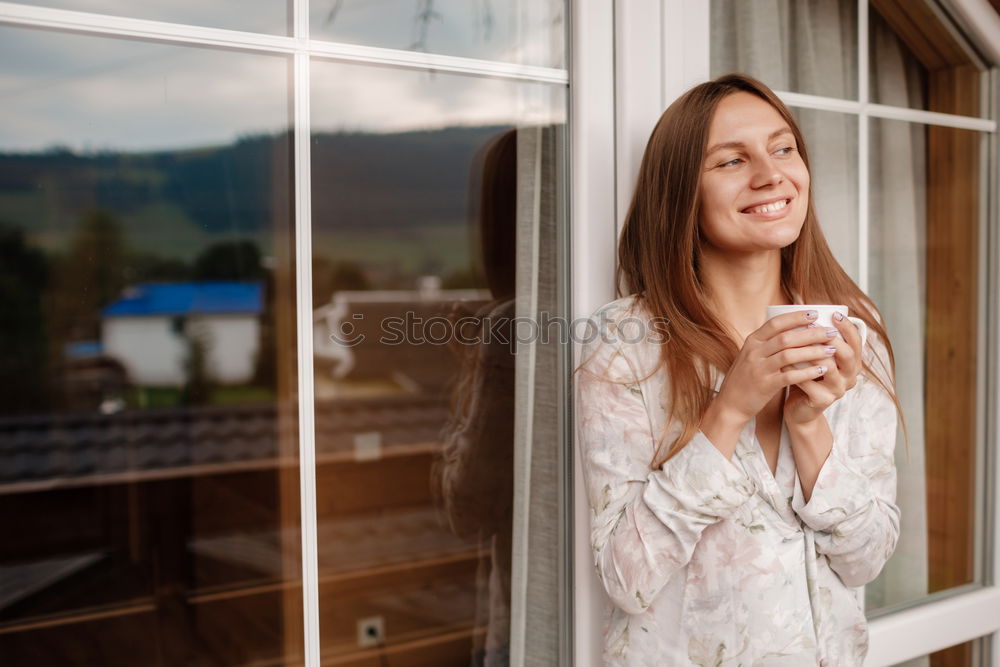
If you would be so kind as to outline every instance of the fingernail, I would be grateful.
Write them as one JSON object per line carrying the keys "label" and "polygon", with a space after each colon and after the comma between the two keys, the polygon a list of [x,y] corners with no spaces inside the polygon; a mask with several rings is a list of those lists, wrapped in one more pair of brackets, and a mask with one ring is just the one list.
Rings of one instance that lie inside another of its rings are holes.
{"label": "fingernail", "polygon": [[837,352],[837,348],[833,346],[825,346],[825,351],[827,355],[833,355]]}
{"label": "fingernail", "polygon": [[819,376],[824,375],[827,371],[827,367],[822,365],[816,367],[816,372],[817,376]]}
{"label": "fingernail", "polygon": [[826,331],[827,337],[831,338],[837,336],[839,332],[836,328],[827,328]]}
{"label": "fingernail", "polygon": [[838,311],[833,313],[833,317],[838,321],[842,321],[844,319],[844,315]]}
{"label": "fingernail", "polygon": [[817,328],[819,326],[815,323],[811,323],[807,325],[806,326],[805,328],[809,329],[813,328]]}
{"label": "fingernail", "polygon": [[814,310],[809,310],[805,312],[805,318],[811,320],[815,320],[818,316],[818,311]]}

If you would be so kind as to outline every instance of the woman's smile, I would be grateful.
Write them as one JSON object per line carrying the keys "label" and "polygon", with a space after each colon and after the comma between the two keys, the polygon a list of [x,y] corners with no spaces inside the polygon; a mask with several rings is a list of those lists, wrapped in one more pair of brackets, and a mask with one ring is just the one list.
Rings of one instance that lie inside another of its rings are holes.
{"label": "woman's smile", "polygon": [[741,213],[760,216],[769,219],[774,219],[782,217],[788,212],[788,206],[791,202],[791,198],[781,198],[760,204],[756,204],[746,208]]}

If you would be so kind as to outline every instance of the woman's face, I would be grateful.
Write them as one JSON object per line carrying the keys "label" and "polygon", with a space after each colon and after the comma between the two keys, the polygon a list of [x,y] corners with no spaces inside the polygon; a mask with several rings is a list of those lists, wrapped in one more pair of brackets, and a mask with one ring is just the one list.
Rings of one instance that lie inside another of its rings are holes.
{"label": "woman's face", "polygon": [[700,224],[702,236],[709,244],[723,251],[748,252],[779,249],[789,245],[797,239],[807,212],[810,175],[798,151],[794,135],[780,114],[769,104],[757,96],[742,91],[726,96],[719,104],[711,122],[700,188],[702,206]]}

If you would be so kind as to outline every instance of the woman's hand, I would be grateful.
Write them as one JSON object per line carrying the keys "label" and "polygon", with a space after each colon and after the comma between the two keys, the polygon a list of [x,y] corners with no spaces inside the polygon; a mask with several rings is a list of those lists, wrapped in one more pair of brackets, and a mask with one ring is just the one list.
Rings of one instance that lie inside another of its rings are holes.
{"label": "woman's hand", "polygon": [[862,369],[862,343],[858,328],[843,316],[838,320],[839,313],[834,315],[834,324],[841,335],[832,339],[827,345],[837,348],[830,367],[823,377],[809,379],[794,385],[790,390],[784,405],[783,420],[790,427],[806,425],[822,417],[824,410],[855,386],[858,376]]}
{"label": "woman's hand", "polygon": [[[701,431],[725,454],[731,457],[740,431],[776,394],[787,386],[810,382],[828,372],[833,365],[832,356],[837,350],[830,343],[838,331],[813,325],[817,315],[815,311],[799,311],[774,317],[747,337],[739,354],[727,373],[719,393],[709,407],[701,423]],[[803,368],[796,368],[795,364],[809,364]]]}
{"label": "woman's hand", "polygon": [[[747,421],[757,415],[776,393],[787,386],[814,381],[832,368],[832,341],[837,332],[814,325],[815,311],[800,311],[774,317],[747,337],[739,354],[727,373],[716,400]],[[795,364],[810,364],[804,368],[796,368]]]}

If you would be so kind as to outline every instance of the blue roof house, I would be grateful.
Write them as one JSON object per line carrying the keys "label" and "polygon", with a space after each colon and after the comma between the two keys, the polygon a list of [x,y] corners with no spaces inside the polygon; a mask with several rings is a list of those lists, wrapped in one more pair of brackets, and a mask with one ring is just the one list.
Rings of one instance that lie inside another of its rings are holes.
{"label": "blue roof house", "polygon": [[252,379],[260,344],[260,316],[263,310],[263,289],[260,283],[211,281],[213,282],[145,283],[128,287],[119,299],[102,309],[101,341],[105,355],[120,361],[127,370],[130,382],[140,386],[183,386],[188,378],[188,361],[193,344],[203,344],[205,351],[205,370],[208,379],[219,384],[244,384]]}

